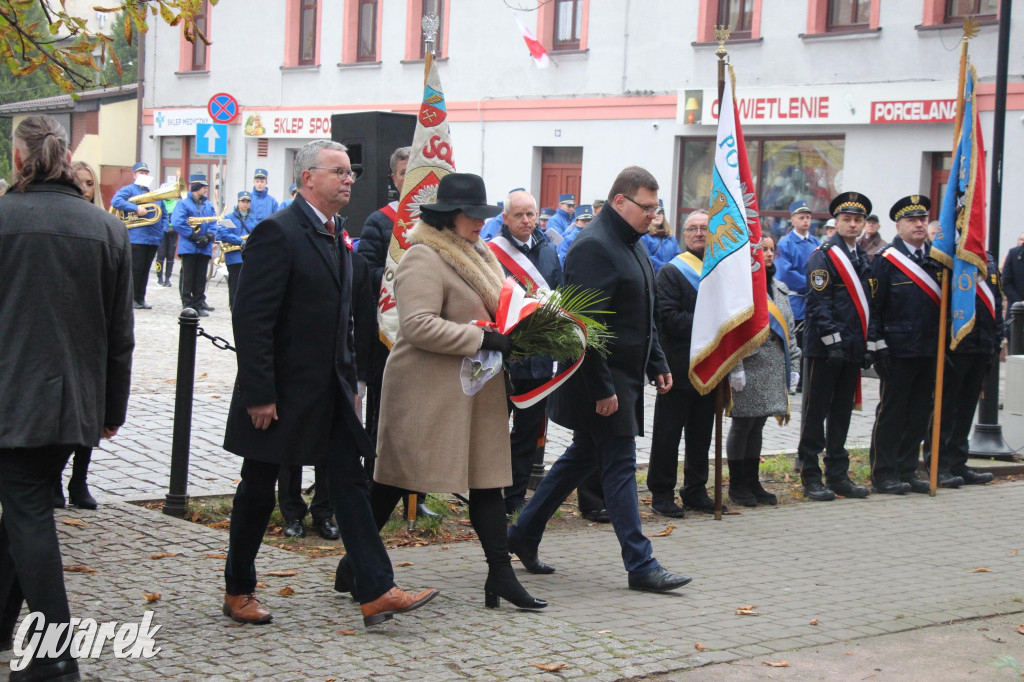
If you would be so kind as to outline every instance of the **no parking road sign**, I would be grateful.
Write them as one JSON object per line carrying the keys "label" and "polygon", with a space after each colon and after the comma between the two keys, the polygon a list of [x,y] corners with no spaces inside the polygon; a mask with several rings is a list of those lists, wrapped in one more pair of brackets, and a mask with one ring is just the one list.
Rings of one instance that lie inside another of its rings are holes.
{"label": "no parking road sign", "polygon": [[237,102],[234,97],[226,93],[220,93],[212,96],[208,103],[208,112],[214,122],[224,124],[229,123],[236,118],[239,112],[239,107]]}

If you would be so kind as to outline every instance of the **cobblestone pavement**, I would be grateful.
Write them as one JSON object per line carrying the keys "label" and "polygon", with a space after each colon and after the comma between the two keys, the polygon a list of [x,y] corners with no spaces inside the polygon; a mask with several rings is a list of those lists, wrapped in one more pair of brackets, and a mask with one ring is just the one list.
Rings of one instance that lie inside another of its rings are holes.
{"label": "cobblestone pavement", "polygon": [[[127,422],[114,440],[104,441],[95,453],[90,475],[100,499],[157,499],[166,494],[172,438],[180,305],[176,288],[159,287],[153,275],[146,296],[154,310],[135,312],[137,345],[134,358],[132,395]],[[222,450],[224,426],[236,370],[234,352],[216,349],[207,338],[198,338],[195,389],[188,490],[193,496],[232,493],[239,469],[239,458]],[[864,411],[854,412],[847,446],[854,448],[869,446],[878,391],[877,379],[863,379]],[[791,396],[793,417],[789,425],[780,428],[773,420],[764,429],[764,452],[770,454],[795,452],[800,428],[800,395]],[[227,299],[227,284],[211,281],[208,287],[208,299],[217,310],[199,322],[205,332],[233,342]],[[644,465],[649,459],[655,392],[649,386],[645,398],[645,436],[637,438],[638,462]],[[562,454],[571,441],[571,432],[550,422],[545,457],[549,464]],[[725,418],[723,431],[727,433],[730,419]],[[311,472],[305,471],[307,482],[311,482]]]}

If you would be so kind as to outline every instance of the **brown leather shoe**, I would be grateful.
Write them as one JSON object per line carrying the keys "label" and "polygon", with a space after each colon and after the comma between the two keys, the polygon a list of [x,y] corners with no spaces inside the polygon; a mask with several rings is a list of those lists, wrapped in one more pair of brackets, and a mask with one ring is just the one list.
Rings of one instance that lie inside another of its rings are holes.
{"label": "brown leather shoe", "polygon": [[266,607],[262,605],[254,593],[239,595],[233,595],[225,594],[223,613],[239,623],[262,624],[271,622],[273,616]]}
{"label": "brown leather shoe", "polygon": [[373,601],[362,605],[361,609],[365,627],[379,624],[392,618],[394,614],[405,613],[416,609],[426,604],[440,592],[436,589],[427,589],[415,594],[408,593],[397,587],[392,587],[389,591]]}

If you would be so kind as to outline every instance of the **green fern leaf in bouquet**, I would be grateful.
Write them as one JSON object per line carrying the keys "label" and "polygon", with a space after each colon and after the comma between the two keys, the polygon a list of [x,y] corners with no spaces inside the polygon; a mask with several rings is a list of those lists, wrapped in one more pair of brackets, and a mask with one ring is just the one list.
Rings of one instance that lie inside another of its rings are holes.
{"label": "green fern leaf in bouquet", "polygon": [[560,364],[568,364],[576,361],[585,350],[580,338],[580,328],[577,321],[585,326],[586,348],[603,355],[607,355],[613,335],[605,324],[594,317],[613,314],[599,307],[606,299],[599,290],[585,289],[573,285],[556,288],[553,292],[538,293],[528,288],[528,295],[540,298],[544,301],[535,311],[517,325],[510,334],[512,346],[512,360],[521,360],[532,356],[545,355],[553,357]]}

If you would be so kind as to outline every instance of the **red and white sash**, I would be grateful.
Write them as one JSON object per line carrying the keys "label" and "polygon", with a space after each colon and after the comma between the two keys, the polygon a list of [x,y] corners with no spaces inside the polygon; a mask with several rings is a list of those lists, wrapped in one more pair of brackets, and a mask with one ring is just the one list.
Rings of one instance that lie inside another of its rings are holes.
{"label": "red and white sash", "polygon": [[882,255],[906,275],[938,306],[941,302],[941,291],[938,285],[921,266],[894,247],[884,250]]}
{"label": "red and white sash", "polygon": [[994,319],[996,318],[995,305],[995,298],[992,290],[989,286],[987,282],[980,278],[977,280],[977,295],[980,297]]}
{"label": "red and white sash", "polygon": [[868,336],[869,314],[870,316],[868,301],[866,297],[858,274],[842,247],[834,245],[826,251],[846,286],[859,316],[865,340]]}
{"label": "red and white sash", "polygon": [[498,260],[522,285],[535,291],[542,288],[546,289],[550,288],[544,277],[536,267],[516,245],[502,235],[498,234],[488,244]]}
{"label": "red and white sash", "polygon": [[379,210],[383,213],[390,219],[393,225],[398,215],[398,201],[393,201],[386,205]]}

